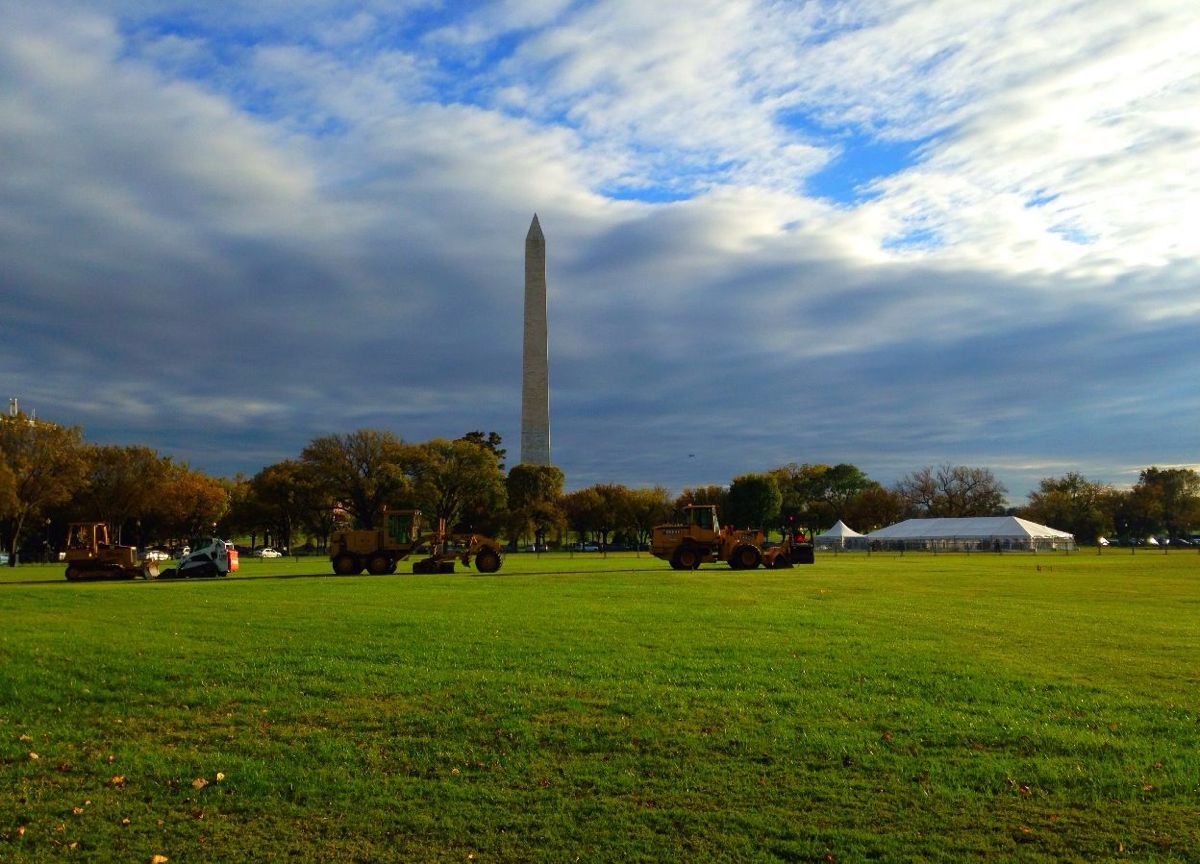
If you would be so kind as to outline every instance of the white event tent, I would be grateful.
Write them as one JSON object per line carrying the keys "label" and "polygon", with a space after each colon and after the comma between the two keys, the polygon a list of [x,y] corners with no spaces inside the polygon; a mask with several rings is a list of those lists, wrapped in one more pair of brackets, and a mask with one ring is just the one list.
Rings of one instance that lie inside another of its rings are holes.
{"label": "white event tent", "polygon": [[866,536],[848,527],[839,519],[834,526],[824,533],[817,535],[814,539],[814,547],[821,549],[866,549],[867,542]]}
{"label": "white event tent", "polygon": [[873,548],[969,551],[1042,550],[1067,550],[1076,548],[1072,534],[1012,516],[986,517],[910,519],[865,535]]}

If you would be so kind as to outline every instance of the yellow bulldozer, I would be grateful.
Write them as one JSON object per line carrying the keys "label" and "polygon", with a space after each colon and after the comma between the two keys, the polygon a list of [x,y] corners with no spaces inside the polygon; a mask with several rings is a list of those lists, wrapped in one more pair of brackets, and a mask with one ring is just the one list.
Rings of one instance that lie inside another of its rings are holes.
{"label": "yellow bulldozer", "polygon": [[398,562],[417,552],[424,552],[427,556],[414,562],[411,569],[415,573],[453,573],[456,559],[468,567],[473,557],[475,568],[482,573],[494,573],[500,569],[503,559],[499,542],[480,534],[447,532],[444,519],[439,519],[435,530],[423,529],[424,517],[421,511],[412,509],[392,510],[384,507],[377,516],[375,528],[349,530],[335,533],[332,538],[330,556],[334,572],[341,575],[359,574],[364,570],[373,575],[396,573]]}
{"label": "yellow bulldozer", "polygon": [[789,568],[796,564],[813,564],[813,545],[786,532],[782,544],[768,547],[762,530],[738,529],[720,525],[716,505],[688,505],[683,508],[683,522],[653,527],[651,554],[669,562],[674,570],[694,570],[704,563],[725,562],[733,569],[754,569],[761,565],[770,568]]}
{"label": "yellow bulldozer", "polygon": [[107,523],[101,522],[78,522],[69,524],[66,544],[63,557],[67,563],[65,576],[68,581],[132,578],[154,578],[158,576],[158,568],[154,562],[138,559],[136,547],[110,543]]}

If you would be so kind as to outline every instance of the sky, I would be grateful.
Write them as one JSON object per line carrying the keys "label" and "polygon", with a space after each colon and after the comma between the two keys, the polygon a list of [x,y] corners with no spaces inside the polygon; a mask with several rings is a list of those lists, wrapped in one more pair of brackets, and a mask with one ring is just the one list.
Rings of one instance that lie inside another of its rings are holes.
{"label": "sky", "polygon": [[852,462],[883,483],[941,462],[991,468],[1018,504],[1039,479],[1072,471],[1122,486],[1145,467],[1200,464],[1200,12],[1192,0],[740,2],[736,0],[423,2],[104,0],[0,0],[0,378],[25,411],[82,429],[91,442],[148,445],[196,468],[225,477],[293,457],[316,435],[385,428],[412,442],[495,429],[518,462],[524,235],[535,212],[547,237],[552,455],[573,489],[601,481],[682,489],[794,462]]}

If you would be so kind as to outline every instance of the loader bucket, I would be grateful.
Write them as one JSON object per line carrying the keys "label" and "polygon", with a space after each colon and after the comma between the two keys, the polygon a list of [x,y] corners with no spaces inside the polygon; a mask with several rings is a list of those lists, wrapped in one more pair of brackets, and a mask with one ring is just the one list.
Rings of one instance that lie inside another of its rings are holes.
{"label": "loader bucket", "polygon": [[150,561],[143,561],[140,568],[139,577],[145,579],[159,578],[159,569],[156,562]]}

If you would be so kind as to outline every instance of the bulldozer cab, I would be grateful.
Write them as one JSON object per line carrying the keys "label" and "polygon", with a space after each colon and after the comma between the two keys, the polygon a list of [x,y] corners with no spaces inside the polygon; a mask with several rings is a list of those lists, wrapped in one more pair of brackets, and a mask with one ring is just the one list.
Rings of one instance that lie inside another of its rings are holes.
{"label": "bulldozer cab", "polygon": [[109,545],[107,523],[71,523],[68,530],[67,545],[67,551],[86,552],[95,552],[100,548]]}

